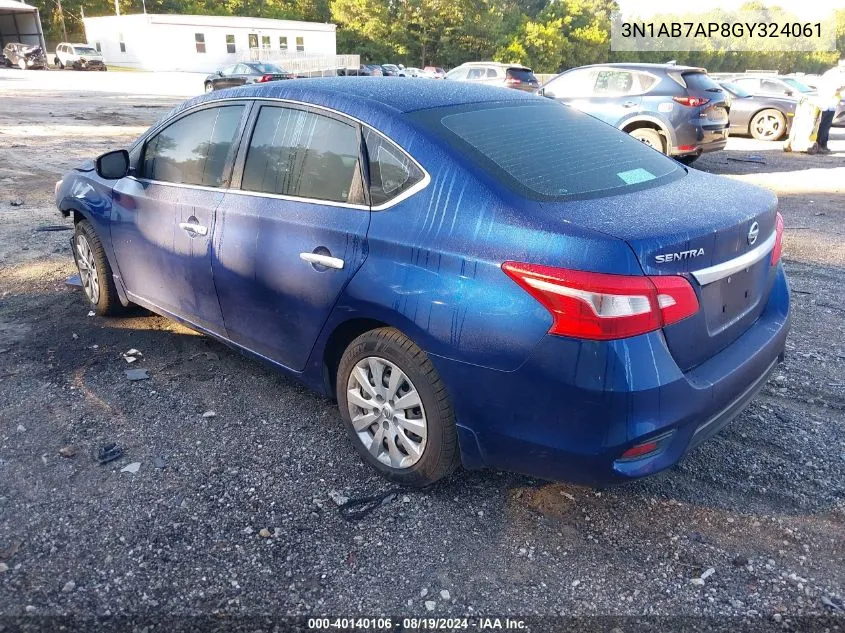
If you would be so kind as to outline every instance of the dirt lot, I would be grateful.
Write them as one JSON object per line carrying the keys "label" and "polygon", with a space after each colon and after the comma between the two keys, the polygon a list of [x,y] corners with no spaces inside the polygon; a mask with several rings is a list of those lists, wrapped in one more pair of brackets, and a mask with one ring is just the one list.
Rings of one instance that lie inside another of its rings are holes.
{"label": "dirt lot", "polygon": [[[340,518],[331,497],[371,495],[389,487],[360,463],[343,432],[335,406],[272,371],[172,322],[140,312],[124,320],[90,317],[81,293],[63,283],[73,272],[67,231],[42,231],[43,227],[65,224],[54,208],[53,184],[73,163],[127,143],[180,99],[152,90],[154,76],[139,73],[44,73],[25,79],[15,71],[0,71],[0,615],[301,615],[608,615],[759,616],[757,622],[808,630],[801,616],[845,616],[845,334],[842,292],[845,272],[845,130],[835,131],[829,157],[783,154],[777,145],[732,138],[728,150],[699,160],[699,168],[775,189],[786,221],[785,260],[793,292],[794,319],[785,362],[759,397],[731,425],[677,467],[647,481],[601,491],[548,483],[499,472],[461,472],[432,491],[401,496],[354,524]],[[136,347],[152,379],[130,383],[122,353]],[[126,456],[106,466],[97,465],[91,450],[107,442],[119,442]],[[120,471],[131,462],[141,462],[137,474]],[[762,164],[731,160],[759,154]],[[174,94],[194,87],[174,82]],[[73,458],[59,452],[73,446]]]}

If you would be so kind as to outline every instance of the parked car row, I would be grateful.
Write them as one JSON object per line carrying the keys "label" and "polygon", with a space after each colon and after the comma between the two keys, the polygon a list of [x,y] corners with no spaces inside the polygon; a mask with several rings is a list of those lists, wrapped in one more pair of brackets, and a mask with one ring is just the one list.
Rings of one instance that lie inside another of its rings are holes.
{"label": "parked car row", "polygon": [[[87,44],[60,43],[56,48],[53,60],[55,66],[60,69],[70,68],[77,70],[89,70],[106,71],[107,67],[102,54],[93,47]],[[17,67],[23,70],[48,68],[48,57],[41,46],[21,43],[7,43],[3,50],[3,62],[8,67]]]}

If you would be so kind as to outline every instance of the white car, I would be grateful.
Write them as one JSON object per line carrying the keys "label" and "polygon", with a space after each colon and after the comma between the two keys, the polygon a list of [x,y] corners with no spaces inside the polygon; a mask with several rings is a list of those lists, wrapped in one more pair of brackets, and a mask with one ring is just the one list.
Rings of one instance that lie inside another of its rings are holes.
{"label": "white car", "polygon": [[413,67],[406,67],[399,71],[399,76],[417,78],[435,78],[435,74],[428,71]]}
{"label": "white car", "polygon": [[93,47],[87,44],[80,44],[62,43],[57,46],[54,62],[60,69],[69,68],[80,70],[93,70],[106,71],[107,67],[102,54]]}

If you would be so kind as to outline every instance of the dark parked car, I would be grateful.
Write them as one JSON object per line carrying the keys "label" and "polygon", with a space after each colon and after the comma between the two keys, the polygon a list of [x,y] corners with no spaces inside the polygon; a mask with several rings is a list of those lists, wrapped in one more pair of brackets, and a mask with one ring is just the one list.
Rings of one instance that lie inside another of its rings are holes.
{"label": "dark parked car", "polygon": [[[89,306],[100,315],[111,315],[134,303],[182,322],[272,364],[329,397],[335,397],[350,439],[365,461],[394,481],[426,486],[457,467],[510,469],[542,478],[598,484],[629,480],[668,468],[730,421],[758,393],[783,355],[789,320],[789,289],[780,259],[783,222],[770,191],[685,167],[581,111],[520,91],[451,82],[401,81],[385,78],[318,78],[264,84],[196,97],[182,104],[130,146],[81,165],[56,184],[56,204],[76,224],[72,247]],[[332,420],[308,420],[316,433]],[[286,430],[269,426],[266,432],[282,438]],[[326,450],[335,450],[330,436],[320,436]]]}
{"label": "dark parked car", "polygon": [[721,87],[731,95],[730,118],[730,130],[732,134],[750,135],[759,140],[779,141],[788,133],[798,104],[798,100],[787,97],[760,95],[752,95],[736,84],[725,82],[720,82]]}
{"label": "dark parked car", "polygon": [[392,64],[381,64],[380,67],[382,71],[382,76],[399,76],[401,70],[399,66]]}
{"label": "dark parked car", "polygon": [[3,55],[6,65],[20,68],[21,70],[32,69],[46,69],[48,65],[47,57],[41,46],[19,43],[7,43],[3,49]]}
{"label": "dark parked car", "polygon": [[670,64],[610,64],[580,67],[565,72],[547,82],[541,90],[541,94],[577,108],[630,134],[647,145],[687,163],[691,163],[703,153],[724,149],[727,142],[729,122],[729,106],[726,93],[709,77],[704,69]]}
{"label": "dark parked car", "polygon": [[231,66],[226,67],[207,77],[204,82],[205,92],[255,83],[263,83],[271,81],[293,79],[295,75],[273,64],[262,62],[242,62]]}

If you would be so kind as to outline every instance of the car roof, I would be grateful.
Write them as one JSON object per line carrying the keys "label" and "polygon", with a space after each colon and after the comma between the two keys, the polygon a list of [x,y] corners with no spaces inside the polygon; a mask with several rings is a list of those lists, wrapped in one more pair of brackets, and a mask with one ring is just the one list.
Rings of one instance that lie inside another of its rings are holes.
{"label": "car roof", "polygon": [[606,67],[636,70],[659,70],[683,72],[706,72],[706,69],[699,67],[662,63],[629,63],[618,62],[614,63],[607,63],[584,66],[578,68],[602,68]]}
{"label": "car roof", "polygon": [[542,98],[523,91],[511,90],[465,82],[409,82],[413,85],[387,77],[335,77],[298,79],[258,84],[208,93],[194,98],[186,102],[174,112],[199,104],[229,98],[269,98],[288,99],[331,108],[366,121],[383,112],[404,113],[426,109],[474,103],[537,100]]}
{"label": "car roof", "polygon": [[520,68],[530,70],[530,68],[526,66],[519,63],[506,63],[491,61],[478,61],[474,62],[466,62],[460,66],[493,66],[511,68]]}

